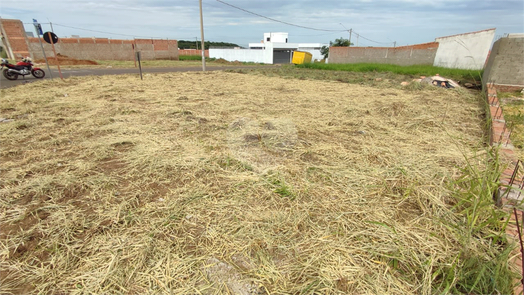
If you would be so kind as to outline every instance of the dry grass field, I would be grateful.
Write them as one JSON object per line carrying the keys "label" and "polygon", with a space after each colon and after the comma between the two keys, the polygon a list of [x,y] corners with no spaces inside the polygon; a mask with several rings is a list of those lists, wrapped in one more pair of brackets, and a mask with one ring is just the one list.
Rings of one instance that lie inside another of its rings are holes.
{"label": "dry grass field", "polygon": [[470,261],[486,266],[501,249],[483,234],[471,234],[465,243],[466,218],[455,211],[454,181],[461,177],[468,158],[482,149],[484,133],[483,110],[476,97],[465,91],[432,88],[403,89],[386,84],[373,87],[330,81],[315,81],[226,72],[147,74],[142,82],[136,75],[76,78],[38,82],[1,91],[0,116],[7,119],[0,123],[0,239],[1,293],[11,294],[108,294],[428,294],[462,289],[457,285]]}

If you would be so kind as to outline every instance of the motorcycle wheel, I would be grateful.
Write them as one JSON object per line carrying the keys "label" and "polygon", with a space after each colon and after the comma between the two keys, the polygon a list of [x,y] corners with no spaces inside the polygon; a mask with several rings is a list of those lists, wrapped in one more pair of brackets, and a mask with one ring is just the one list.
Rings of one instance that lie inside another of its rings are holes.
{"label": "motorcycle wheel", "polygon": [[4,77],[9,80],[17,80],[18,76],[18,74],[11,72],[7,69],[6,68],[3,72]]}
{"label": "motorcycle wheel", "polygon": [[45,72],[43,70],[40,69],[32,71],[32,75],[36,78],[40,79],[45,77]]}

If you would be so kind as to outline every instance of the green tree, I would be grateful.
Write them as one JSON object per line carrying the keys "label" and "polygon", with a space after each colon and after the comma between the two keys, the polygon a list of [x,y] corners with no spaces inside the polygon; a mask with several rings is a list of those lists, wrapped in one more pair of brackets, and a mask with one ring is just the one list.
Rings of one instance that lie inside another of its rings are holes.
{"label": "green tree", "polygon": [[[345,39],[341,37],[342,38],[335,39],[335,41],[330,41],[330,47],[348,47],[351,45],[355,45],[352,43],[350,43],[348,39]],[[329,47],[325,46],[323,46],[320,51],[324,58],[327,58],[329,54]]]}
{"label": "green tree", "polygon": [[330,41],[330,46],[333,47],[349,47],[351,45],[355,45],[352,43],[350,44],[349,40],[341,37],[342,38],[335,39],[335,41]]}
{"label": "green tree", "polygon": [[320,51],[324,58],[325,60],[328,57],[329,53],[329,47],[327,46],[322,46],[320,50]]}
{"label": "green tree", "polygon": [[[201,43],[200,41],[192,40],[178,40],[178,47],[181,49],[196,49],[198,45],[198,49],[201,49]],[[233,43],[205,41],[205,50],[209,49],[210,46],[219,47],[224,47],[228,48],[241,47],[238,45]]]}

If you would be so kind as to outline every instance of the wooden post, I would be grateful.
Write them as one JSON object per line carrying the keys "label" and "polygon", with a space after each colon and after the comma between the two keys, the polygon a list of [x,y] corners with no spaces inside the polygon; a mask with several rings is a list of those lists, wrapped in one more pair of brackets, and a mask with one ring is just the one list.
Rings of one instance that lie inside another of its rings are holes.
{"label": "wooden post", "polygon": [[202,0],[199,0],[200,14],[200,20],[201,38],[201,45],[202,55],[201,53],[202,59],[202,71],[206,71],[205,51],[204,30],[203,20],[202,5]]}
{"label": "wooden post", "polygon": [[58,56],[57,56],[54,44],[53,39],[51,35],[51,32],[47,32],[48,34],[49,40],[51,40],[51,42],[50,42],[52,46],[53,51],[55,56],[55,60],[56,60],[59,73],[60,78],[63,80],[63,75],[62,77],[61,69],[59,63]]}
{"label": "wooden post", "polygon": [[137,50],[136,55],[138,61],[139,69],[141,80],[143,80],[142,74],[141,63],[141,53],[142,52],[138,51]]}
{"label": "wooden post", "polygon": [[136,69],[137,66],[137,61],[135,49],[135,44],[132,44],[133,51],[134,61],[134,65]]}

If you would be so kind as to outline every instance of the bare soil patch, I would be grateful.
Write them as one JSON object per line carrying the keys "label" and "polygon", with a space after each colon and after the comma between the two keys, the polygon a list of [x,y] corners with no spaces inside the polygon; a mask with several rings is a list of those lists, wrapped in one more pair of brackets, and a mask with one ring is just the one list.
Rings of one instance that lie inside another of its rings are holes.
{"label": "bare soil patch", "polygon": [[[467,93],[443,89],[405,90],[363,86],[337,82],[315,81],[219,72],[145,75],[143,82],[135,75],[78,78],[44,81],[1,91],[0,116],[14,120],[0,124],[1,157],[0,220],[2,228],[0,260],[2,293],[136,293],[211,294],[232,292],[236,294],[430,294],[443,276],[435,271],[446,268],[461,251],[458,231],[442,222],[459,222],[460,217],[451,213],[449,181],[458,177],[465,156],[482,144],[482,112],[475,98]],[[479,239],[470,241],[470,248],[486,251],[486,241]]]}
{"label": "bare soil patch", "polygon": [[[47,58],[49,65],[58,65],[56,64],[63,65],[97,65],[99,64],[95,61],[89,60],[81,60],[62,55],[58,53],[56,57],[52,56]],[[40,60],[35,60],[35,63],[45,63],[45,59],[38,59]],[[57,57],[58,59],[58,64],[57,61]]]}

